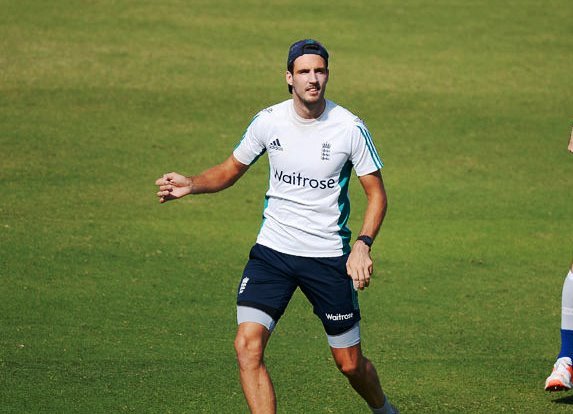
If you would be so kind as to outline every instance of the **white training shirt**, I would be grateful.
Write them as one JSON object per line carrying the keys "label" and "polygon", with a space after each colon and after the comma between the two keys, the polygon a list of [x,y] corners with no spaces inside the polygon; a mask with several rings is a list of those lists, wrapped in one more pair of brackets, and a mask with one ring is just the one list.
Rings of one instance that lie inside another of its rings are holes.
{"label": "white training shirt", "polygon": [[307,257],[337,257],[349,252],[351,233],[346,226],[350,212],[348,187],[352,167],[359,177],[376,171],[384,166],[376,150],[369,132],[364,123],[349,111],[327,99],[325,111],[319,118],[308,120],[297,115],[291,99],[265,109],[255,116],[233,154],[237,160],[246,165],[252,165],[263,153],[268,152],[270,168],[269,188],[266,194],[262,225],[257,239],[258,243],[283,253]]}

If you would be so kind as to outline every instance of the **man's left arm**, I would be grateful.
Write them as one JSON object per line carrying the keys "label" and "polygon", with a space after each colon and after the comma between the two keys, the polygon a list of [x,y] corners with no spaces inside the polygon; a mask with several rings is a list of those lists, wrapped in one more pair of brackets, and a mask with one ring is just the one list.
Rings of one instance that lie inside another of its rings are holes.
{"label": "man's left arm", "polygon": [[[359,180],[365,192],[367,199],[367,206],[362,227],[360,232],[360,236],[367,236],[373,241],[377,235],[386,213],[387,207],[387,197],[380,171],[378,171],[359,177]],[[353,279],[356,288],[362,290],[369,285],[373,269],[373,263],[370,254],[370,247],[363,240],[356,240],[353,246],[346,265],[348,275]]]}

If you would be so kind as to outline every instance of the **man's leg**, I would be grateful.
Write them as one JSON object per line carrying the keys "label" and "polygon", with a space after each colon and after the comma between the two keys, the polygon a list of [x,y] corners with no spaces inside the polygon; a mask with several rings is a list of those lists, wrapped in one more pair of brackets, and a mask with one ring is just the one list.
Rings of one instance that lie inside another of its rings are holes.
{"label": "man's leg", "polygon": [[350,384],[363,399],[372,407],[380,407],[384,404],[385,399],[375,367],[362,353],[360,344],[347,348],[330,348],[338,369],[347,377]]}
{"label": "man's leg", "polygon": [[235,345],[239,366],[241,383],[246,400],[252,413],[274,414],[276,410],[276,400],[274,388],[264,362],[264,352],[272,332],[286,308],[297,287],[296,280],[291,276],[288,263],[292,260],[290,256],[261,245],[257,244],[251,249],[248,261],[237,291],[237,318],[238,328],[235,341]]}
{"label": "man's leg", "polygon": [[239,325],[235,341],[235,348],[237,355],[239,367],[241,385],[251,413],[256,414],[272,414],[276,413],[276,399],[273,385],[264,362],[264,351],[270,337],[270,332],[266,327],[258,323],[250,322],[244,322]]}

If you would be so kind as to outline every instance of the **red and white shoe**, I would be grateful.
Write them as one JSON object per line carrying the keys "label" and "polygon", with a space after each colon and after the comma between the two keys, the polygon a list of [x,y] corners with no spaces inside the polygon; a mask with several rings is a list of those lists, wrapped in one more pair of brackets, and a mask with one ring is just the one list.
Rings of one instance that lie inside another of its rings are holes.
{"label": "red and white shoe", "polygon": [[558,359],[554,365],[553,371],[550,376],[546,379],[545,386],[545,391],[566,391],[572,389],[572,384],[571,380],[573,375],[572,359],[568,357],[563,357]]}

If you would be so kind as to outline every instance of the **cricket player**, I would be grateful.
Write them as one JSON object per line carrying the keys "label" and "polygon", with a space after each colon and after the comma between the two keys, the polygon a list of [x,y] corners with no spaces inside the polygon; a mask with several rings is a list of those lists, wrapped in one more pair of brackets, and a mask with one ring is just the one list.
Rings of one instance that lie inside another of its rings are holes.
{"label": "cricket player", "polygon": [[[275,413],[277,404],[274,388],[264,361],[264,352],[273,330],[283,314],[295,290],[299,287],[313,307],[314,312],[321,321],[336,365],[374,413],[394,414],[398,412],[384,395],[374,365],[363,355],[360,342],[360,313],[357,292],[369,286],[374,271],[370,251],[386,213],[387,199],[380,170],[383,165],[368,129],[360,119],[344,108],[324,98],[329,77],[329,55],[323,44],[311,39],[294,42],[288,51],[286,82],[292,98],[262,110],[253,119],[237,147],[225,161],[197,175],[188,177],[177,173],[167,173],[157,180],[158,194],[161,203],[193,194],[210,193],[220,191],[234,184],[261,155],[268,154],[270,168],[269,187],[265,197],[263,221],[256,243],[252,248],[237,290],[237,315],[238,327],[235,342],[242,388],[251,413]],[[357,175],[367,200],[367,206],[359,236],[353,240],[347,224],[350,211],[348,188],[352,169]]]}

